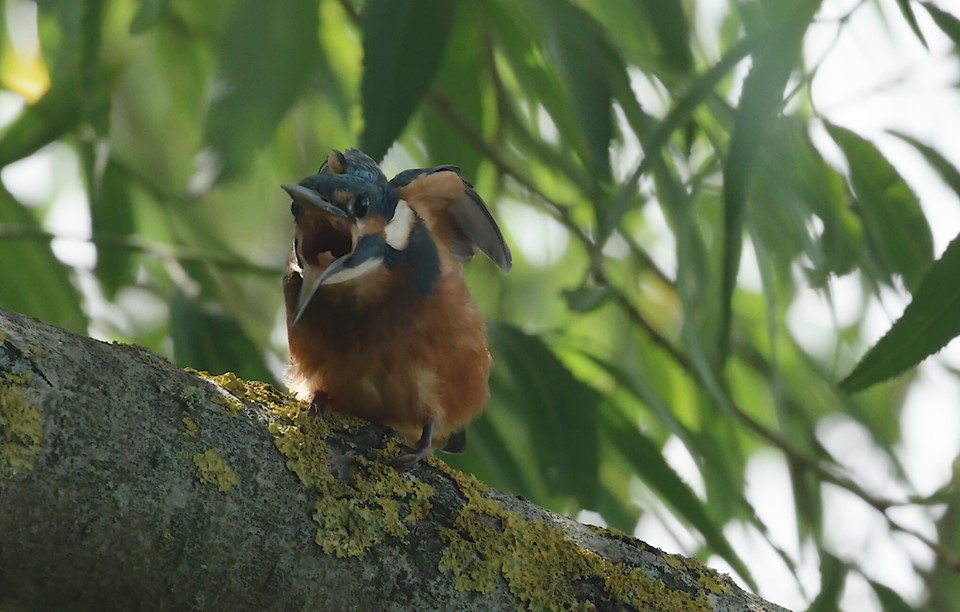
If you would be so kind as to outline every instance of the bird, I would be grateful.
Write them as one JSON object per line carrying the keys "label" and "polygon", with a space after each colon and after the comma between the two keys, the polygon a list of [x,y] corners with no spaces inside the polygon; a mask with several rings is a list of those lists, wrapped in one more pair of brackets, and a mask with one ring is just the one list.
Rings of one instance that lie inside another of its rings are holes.
{"label": "bird", "polygon": [[388,426],[398,432],[409,444],[392,463],[399,468],[410,468],[437,448],[452,452],[466,450],[466,426],[486,408],[492,359],[488,350],[485,322],[464,281],[462,265],[480,251],[507,273],[513,264],[510,249],[488,207],[455,165],[405,170],[388,182],[376,162],[357,148],[331,152],[319,171],[295,184],[281,185],[290,197],[294,224],[294,248],[283,281],[290,362],[287,372],[287,385],[318,414],[329,408]]}

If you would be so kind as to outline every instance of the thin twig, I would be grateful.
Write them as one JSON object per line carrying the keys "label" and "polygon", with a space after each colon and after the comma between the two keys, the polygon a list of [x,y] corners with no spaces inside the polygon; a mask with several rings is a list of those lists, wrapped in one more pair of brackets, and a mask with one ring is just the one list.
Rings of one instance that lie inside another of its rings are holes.
{"label": "thin twig", "polygon": [[48,242],[57,239],[91,243],[101,249],[120,250],[142,253],[162,259],[171,259],[183,262],[207,263],[222,268],[276,277],[283,273],[283,266],[272,266],[260,264],[232,255],[214,252],[185,245],[164,244],[146,240],[134,235],[121,236],[106,234],[98,234],[88,237],[56,234],[34,227],[22,225],[0,224],[0,240],[30,240]]}
{"label": "thin twig", "polygon": [[491,161],[499,173],[510,177],[522,187],[538,198],[546,211],[570,231],[590,250],[594,247],[594,240],[570,216],[570,207],[560,204],[548,196],[523,174],[516,171],[515,167],[508,161],[496,147],[486,141],[483,137],[463,116],[459,114],[445,95],[432,90],[428,95],[428,100],[473,146]]}

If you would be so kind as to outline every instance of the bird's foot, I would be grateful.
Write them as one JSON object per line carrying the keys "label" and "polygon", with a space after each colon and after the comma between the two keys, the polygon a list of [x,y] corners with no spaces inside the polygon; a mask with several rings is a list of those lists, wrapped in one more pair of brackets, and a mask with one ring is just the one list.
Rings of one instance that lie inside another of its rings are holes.
{"label": "bird's foot", "polygon": [[311,417],[318,418],[326,412],[331,403],[329,395],[322,391],[316,391],[307,409],[307,412]]}
{"label": "bird's foot", "polygon": [[433,421],[428,421],[424,426],[420,440],[412,447],[406,446],[403,448],[404,452],[392,461],[391,465],[396,468],[402,470],[408,469],[414,466],[422,459],[432,452],[432,441],[435,425]]}

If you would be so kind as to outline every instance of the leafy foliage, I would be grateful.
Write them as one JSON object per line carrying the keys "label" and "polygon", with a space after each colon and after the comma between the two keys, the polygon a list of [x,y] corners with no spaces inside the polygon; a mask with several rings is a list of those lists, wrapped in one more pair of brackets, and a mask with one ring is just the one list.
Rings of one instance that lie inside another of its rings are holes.
{"label": "leafy foliage", "polygon": [[[37,2],[38,55],[3,40],[0,85],[28,101],[0,134],[0,165],[7,171],[53,143],[71,148],[78,162],[88,204],[62,204],[55,189],[40,199],[0,190],[0,304],[72,329],[149,346],[187,366],[277,381],[285,358],[279,278],[289,250],[290,212],[278,185],[314,172],[331,148],[360,146],[383,161],[388,173],[415,165],[457,164],[492,206],[517,257],[507,279],[484,260],[469,265],[468,280],[487,314],[495,362],[490,409],[470,429],[471,452],[450,461],[492,483],[574,516],[585,510],[630,533],[658,514],[687,532],[688,552],[718,556],[749,586],[756,588],[756,556],[729,535],[740,527],[761,539],[790,572],[800,575],[801,555],[783,547],[749,500],[747,473],[753,459],[774,449],[786,464],[799,544],[815,552],[822,572],[819,590],[805,592],[812,609],[836,609],[851,578],[860,577],[886,609],[909,609],[911,600],[837,552],[829,534],[829,489],[860,499],[891,528],[919,539],[935,561],[921,573],[932,606],[957,611],[956,482],[934,496],[907,500],[916,507],[948,503],[934,539],[890,519],[889,509],[903,503],[864,485],[822,442],[823,423],[849,422],[865,431],[906,491],[914,488],[892,449],[901,437],[897,417],[912,379],[893,376],[916,365],[959,333],[960,241],[934,262],[933,232],[918,197],[877,143],[820,115],[811,84],[818,74],[802,52],[813,28],[830,22],[842,31],[850,16],[877,3],[859,2],[837,20],[824,18],[819,1],[731,2],[720,32],[704,33],[697,2],[541,0],[298,0],[278,5],[250,0],[74,0]],[[864,351],[862,321],[836,330],[833,355],[816,353],[786,321],[799,295],[817,291],[829,301],[836,278],[856,278],[865,302],[902,285],[916,298],[893,328],[856,367],[848,355]],[[931,2],[896,1],[887,19],[900,19],[925,46],[937,29],[960,45],[960,19]],[[51,248],[50,220],[66,206],[84,207],[96,264]],[[897,133],[959,196],[960,171],[929,143]],[[748,252],[755,252],[761,288],[745,286],[740,274]],[[823,126],[846,162],[842,167],[821,152]],[[853,373],[840,385],[838,371]]]}

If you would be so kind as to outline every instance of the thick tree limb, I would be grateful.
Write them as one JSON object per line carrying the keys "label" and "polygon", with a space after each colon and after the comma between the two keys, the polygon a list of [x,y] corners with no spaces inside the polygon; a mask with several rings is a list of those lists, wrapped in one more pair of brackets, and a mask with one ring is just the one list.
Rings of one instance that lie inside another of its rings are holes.
{"label": "thick tree limb", "polygon": [[293,401],[266,385],[242,382],[231,376],[213,379],[179,369],[143,348],[94,341],[0,309],[0,606],[46,609],[473,610],[590,606],[613,610],[782,610],[738,588],[733,582],[692,560],[667,554],[620,533],[585,526],[546,511],[520,498],[495,491],[433,459],[404,474],[382,461],[397,454],[397,439],[381,428],[330,414],[313,421]]}

